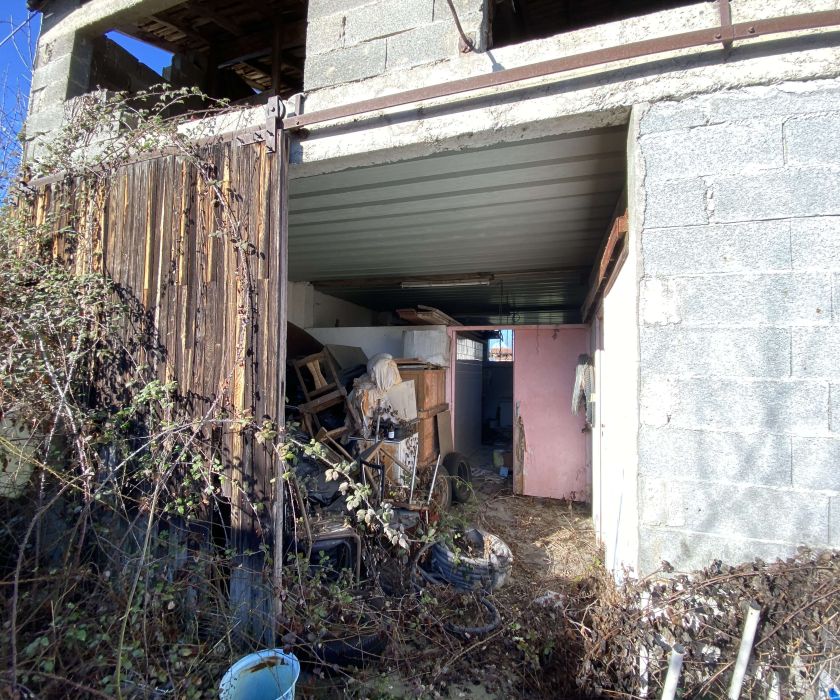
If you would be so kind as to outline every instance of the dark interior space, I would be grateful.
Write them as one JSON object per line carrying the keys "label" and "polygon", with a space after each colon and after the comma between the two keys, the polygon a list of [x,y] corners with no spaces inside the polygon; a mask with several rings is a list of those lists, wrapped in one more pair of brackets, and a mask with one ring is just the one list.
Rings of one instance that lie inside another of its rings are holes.
{"label": "dark interior space", "polygon": [[499,47],[551,36],[559,33],[619,20],[680,6],[695,4],[697,0],[591,0],[587,2],[572,0],[491,0],[491,47]]}

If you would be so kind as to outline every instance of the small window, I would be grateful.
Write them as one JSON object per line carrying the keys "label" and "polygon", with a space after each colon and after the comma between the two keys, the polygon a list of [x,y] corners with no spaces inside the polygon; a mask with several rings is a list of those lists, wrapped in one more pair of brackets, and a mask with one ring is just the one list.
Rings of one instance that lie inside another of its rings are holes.
{"label": "small window", "polygon": [[457,360],[465,360],[482,361],[483,357],[483,346],[481,342],[466,338],[457,338]]}
{"label": "small window", "polygon": [[696,4],[697,0],[594,0],[587,2],[576,0],[491,0],[491,46],[499,47],[547,37],[564,32],[690,4]]}
{"label": "small window", "polygon": [[513,350],[513,330],[504,330],[499,333],[499,337],[491,339],[488,344],[488,360],[491,362],[513,362],[514,357]]}

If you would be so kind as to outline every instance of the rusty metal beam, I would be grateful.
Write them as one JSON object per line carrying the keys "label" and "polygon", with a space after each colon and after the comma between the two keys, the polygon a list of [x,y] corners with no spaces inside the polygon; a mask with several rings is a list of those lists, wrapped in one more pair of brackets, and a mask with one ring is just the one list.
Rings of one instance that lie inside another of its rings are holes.
{"label": "rusty metal beam", "polygon": [[297,129],[319,123],[364,115],[370,113],[434,99],[465,94],[518,82],[547,77],[574,70],[692,48],[718,44],[725,40],[747,40],[763,36],[832,27],[840,29],[840,10],[826,11],[780,17],[730,25],[731,29],[720,26],[576,54],[500,71],[447,82],[317,111],[309,114],[291,116],[284,121],[284,129]]}

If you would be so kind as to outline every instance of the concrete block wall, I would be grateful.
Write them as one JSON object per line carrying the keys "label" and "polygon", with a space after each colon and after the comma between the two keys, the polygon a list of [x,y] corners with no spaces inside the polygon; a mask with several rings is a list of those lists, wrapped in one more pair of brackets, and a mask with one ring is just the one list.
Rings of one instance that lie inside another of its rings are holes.
{"label": "concrete block wall", "polygon": [[703,566],[714,558],[737,561],[788,555],[800,545],[840,548],[840,153],[837,136],[840,125],[840,80],[825,80],[722,92],[643,107],[638,140],[643,170],[642,278],[640,288],[639,564],[642,574],[656,569],[663,558],[683,570]]}
{"label": "concrete block wall", "polygon": [[[460,54],[459,35],[446,0],[310,0],[308,9],[307,52],[304,81],[305,90],[310,90],[361,80],[382,74],[455,57]],[[455,5],[462,27],[475,44],[482,47],[486,0],[456,0]]]}

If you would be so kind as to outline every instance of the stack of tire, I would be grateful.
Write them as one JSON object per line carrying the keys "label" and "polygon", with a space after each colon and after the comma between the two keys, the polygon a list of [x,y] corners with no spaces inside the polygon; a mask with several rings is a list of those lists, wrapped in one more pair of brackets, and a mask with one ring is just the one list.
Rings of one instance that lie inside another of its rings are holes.
{"label": "stack of tire", "polygon": [[489,592],[500,588],[508,580],[512,567],[512,552],[499,537],[476,528],[469,528],[463,532],[463,537],[473,550],[486,553],[482,556],[474,557],[466,556],[442,543],[436,543],[431,549],[431,567],[436,574],[456,588],[467,591],[482,590]]}

